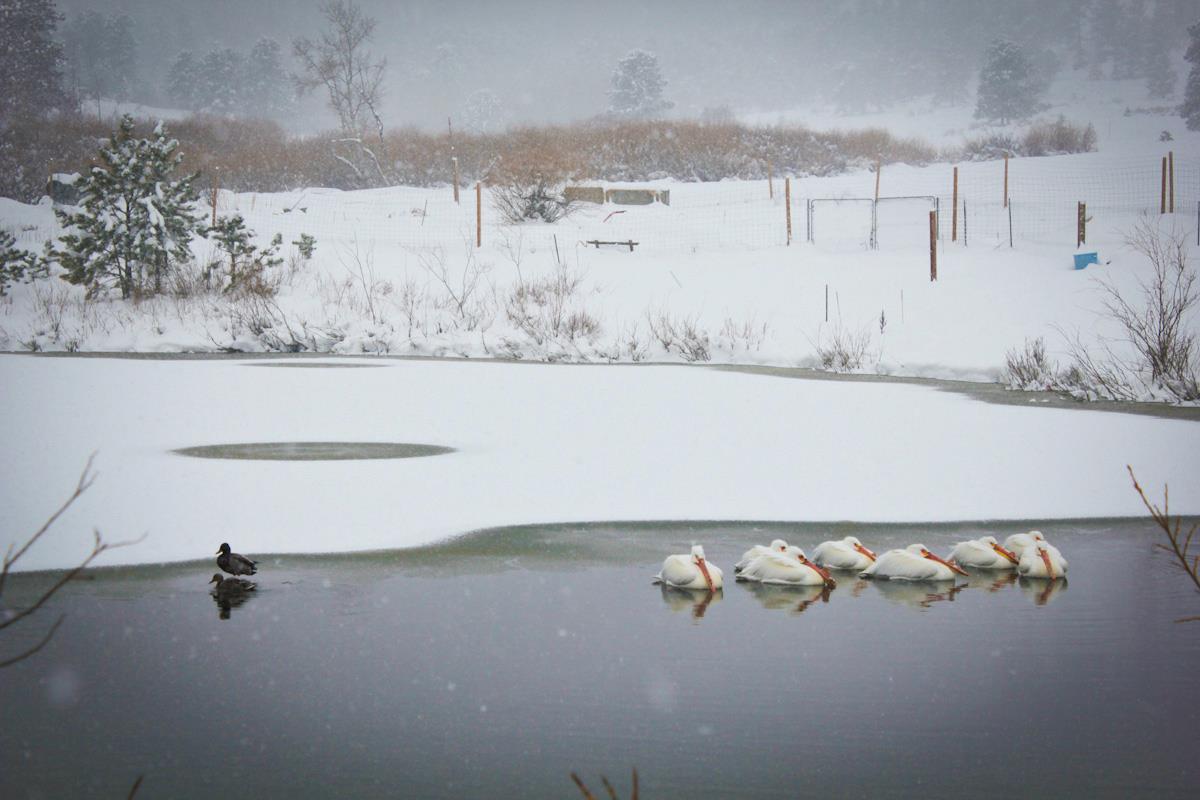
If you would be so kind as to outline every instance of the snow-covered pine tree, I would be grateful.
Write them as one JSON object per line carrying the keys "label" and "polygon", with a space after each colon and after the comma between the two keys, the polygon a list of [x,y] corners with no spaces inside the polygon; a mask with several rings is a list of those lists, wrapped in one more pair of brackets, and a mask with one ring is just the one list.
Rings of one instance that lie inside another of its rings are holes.
{"label": "snow-covered pine tree", "polygon": [[37,118],[51,110],[74,108],[73,100],[63,88],[63,48],[55,39],[56,28],[62,17],[56,11],[52,0],[0,0],[0,128],[8,120],[18,117]]}
{"label": "snow-covered pine tree", "polygon": [[269,268],[279,266],[284,260],[276,255],[282,243],[282,235],[276,234],[266,248],[260,249],[252,243],[255,233],[245,226],[244,218],[239,214],[231,216],[221,216],[215,225],[207,230],[205,234],[216,239],[219,249],[225,253],[229,260],[228,282],[224,291],[246,288],[260,292],[263,288],[263,272]]}
{"label": "snow-covered pine tree", "polygon": [[674,104],[662,98],[667,81],[663,78],[656,55],[643,50],[633,50],[619,61],[612,75],[609,93],[609,112],[616,116],[633,119],[650,119],[671,108]]}
{"label": "snow-covered pine tree", "polygon": [[15,236],[7,230],[0,228],[0,297],[4,296],[9,285],[30,280],[45,272],[45,264],[37,255],[15,246]]}
{"label": "snow-covered pine tree", "polygon": [[169,138],[161,122],[148,139],[135,137],[133,117],[125,114],[113,136],[100,148],[96,164],[80,182],[81,200],[78,212],[54,211],[67,232],[60,239],[61,246],[50,253],[66,270],[65,279],[87,287],[92,297],[115,284],[124,299],[162,291],[163,282],[172,266],[190,259],[189,244],[198,227],[191,207],[196,198],[192,183],[196,175],[171,177],[181,160],[177,140]]}
{"label": "snow-covered pine tree", "polygon": [[1185,60],[1192,65],[1187,79],[1183,102],[1180,107],[1180,114],[1185,120],[1189,130],[1200,130],[1200,21],[1188,28],[1190,39],[1185,55]]}
{"label": "snow-covered pine tree", "polygon": [[1012,120],[1025,118],[1036,112],[1041,92],[1044,86],[1035,73],[1031,60],[1019,46],[1008,40],[995,40],[985,51],[983,65],[980,72],[979,85],[975,117],[1007,124]]}

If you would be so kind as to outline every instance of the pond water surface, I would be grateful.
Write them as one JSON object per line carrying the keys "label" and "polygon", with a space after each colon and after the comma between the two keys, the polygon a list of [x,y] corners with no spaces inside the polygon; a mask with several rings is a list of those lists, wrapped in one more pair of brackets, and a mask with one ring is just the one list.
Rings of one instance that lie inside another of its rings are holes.
{"label": "pond water surface", "polygon": [[[1144,522],[1037,524],[1070,560],[1069,583],[1024,582],[980,573],[950,586],[873,584],[844,573],[831,594],[734,584],[730,566],[746,546],[779,536],[809,549],[822,539],[854,533],[877,550],[920,540],[942,554],[964,536],[1013,533],[1033,524],[910,526],[678,523],[566,525],[485,531],[438,547],[348,556],[263,557],[258,591],[241,604],[216,602],[207,590],[214,562],[101,570],[63,590],[34,620],[0,634],[0,657],[34,643],[61,612],[67,619],[44,651],[0,673],[1,797],[124,797],[138,774],[146,776],[138,796],[580,797],[568,775],[573,769],[597,792],[602,773],[627,797],[632,766],[640,772],[642,797],[861,797],[1195,797],[1200,786],[1200,623],[1174,624],[1175,618],[1200,612],[1200,598],[1154,546],[1158,534]],[[650,584],[664,554],[685,551],[696,540],[731,579],[715,597],[667,591]],[[16,608],[55,576],[40,574],[11,577],[5,598]]]}

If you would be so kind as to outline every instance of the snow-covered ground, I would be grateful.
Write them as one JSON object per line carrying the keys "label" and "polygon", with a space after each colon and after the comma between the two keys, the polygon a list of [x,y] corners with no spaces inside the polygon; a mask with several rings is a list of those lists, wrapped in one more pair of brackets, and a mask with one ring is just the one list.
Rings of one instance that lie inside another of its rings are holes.
{"label": "snow-covered ground", "polygon": [[[163,351],[298,347],[332,352],[509,357],[531,360],[682,360],[682,349],[657,336],[666,320],[680,330],[691,327],[712,361],[820,366],[822,350],[837,338],[859,338],[866,352],[859,371],[995,381],[1010,350],[1043,336],[1052,356],[1062,359],[1071,336],[1095,347],[1112,341],[1119,332],[1104,318],[1102,280],[1136,300],[1150,264],[1124,243],[1145,212],[1159,210],[1161,157],[1174,151],[1176,213],[1149,219],[1185,238],[1195,260],[1200,209],[1200,132],[1190,132],[1165,108],[1152,109],[1140,83],[1057,81],[1047,113],[1097,125],[1100,153],[1014,160],[1009,164],[1009,207],[1004,206],[1004,163],[960,163],[958,221],[952,213],[952,164],[884,165],[878,191],[886,200],[878,209],[878,249],[871,249],[871,203],[877,175],[868,170],[827,177],[795,177],[791,187],[792,241],[788,246],[783,180],[700,184],[659,181],[649,185],[670,191],[670,205],[586,206],[557,224],[506,225],[483,193],[483,247],[475,249],[475,193],[467,189],[456,205],[449,190],[399,187],[356,192],[311,188],[282,194],[220,194],[219,213],[241,213],[264,245],[276,232],[284,237],[284,255],[294,257],[301,232],[317,237],[314,260],[276,271],[280,292],[267,303],[240,301],[221,294],[149,300],[135,307],[119,301],[83,303],[81,290],[54,279],[12,288],[0,304],[0,350]],[[939,113],[955,116],[949,138],[971,135],[969,105],[935,113],[915,107],[868,119],[843,118],[843,125],[882,124],[899,133],[920,132],[941,143]],[[49,203],[26,205],[0,198],[0,225],[14,231],[20,244],[35,250],[60,233]],[[521,286],[558,276],[575,286],[554,308],[513,305]],[[1076,203],[1083,201],[1090,217],[1085,250],[1097,250],[1101,264],[1074,271]],[[929,281],[928,212],[939,211],[938,281]],[[595,322],[579,331],[545,330],[575,312]],[[199,265],[220,259],[214,244],[201,240],[193,248]],[[636,249],[588,246],[592,241],[637,241]],[[1157,141],[1161,130],[1173,131],[1173,142]]]}
{"label": "snow-covered ground", "polygon": [[[993,406],[915,386],[799,381],[666,366],[592,366],[384,361],[364,370],[263,368],[240,362],[48,359],[0,355],[0,429],[9,470],[0,493],[2,537],[14,542],[33,530],[69,491],[89,453],[97,451],[101,478],[21,567],[66,567],[84,554],[93,525],[115,540],[149,532],[145,543],[104,555],[103,564],[207,557],[222,540],[254,554],[417,546],[481,527],[535,522],[622,519],[935,520],[1140,515],[1123,466],[1132,462],[1146,486],[1189,487],[1200,473],[1200,425],[1110,413]],[[83,301],[82,290],[54,278],[12,288],[0,304],[0,350],[171,351],[297,347],[328,352],[508,358],[529,361],[710,361],[819,367],[822,350],[838,339],[863,342],[862,372],[995,381],[1010,350],[1041,336],[1060,359],[1069,338],[1127,353],[1104,309],[1103,281],[1135,300],[1151,266],[1125,239],[1159,200],[1160,157],[1174,149],[1177,213],[1145,219],[1183,237],[1195,264],[1200,193],[1200,137],[1163,112],[1123,113],[1143,106],[1107,85],[1113,102],[1069,92],[1049,113],[1097,125],[1100,153],[1011,161],[1008,208],[1004,207],[1002,162],[960,164],[958,239],[951,211],[952,164],[885,165],[880,178],[880,204],[877,249],[871,247],[872,171],[792,180],[792,242],[788,245],[783,180],[746,182],[652,184],[670,191],[670,205],[586,206],[557,224],[505,225],[484,195],[482,248],[475,248],[474,192],[455,205],[449,189],[305,190],[270,195],[220,193],[219,213],[241,213],[260,238],[316,236],[316,256],[274,270],[275,296],[232,297],[219,291],[141,301]],[[187,445],[294,440],[403,441],[453,446],[453,455],[402,461],[264,463],[189,459],[168,452]],[[30,249],[59,234],[51,206],[0,200],[0,222]],[[969,109],[959,108],[954,120],[911,114],[912,130],[942,144],[969,132]],[[1101,263],[1074,270],[1076,202],[1088,202],[1088,241]],[[939,211],[938,281],[930,281],[928,212]],[[1176,491],[1172,510],[1200,513],[1200,497]],[[215,247],[201,240],[193,249],[199,264],[217,259]],[[588,246],[590,240],[638,242],[636,249]],[[869,121],[910,133],[897,114]]]}
{"label": "snow-covered ground", "polygon": [[[784,379],[675,366],[552,365],[378,360],[358,369],[295,368],[295,362],[118,360],[0,356],[0,434],[8,467],[0,492],[0,548],[31,533],[68,494],[89,454],[97,451],[98,481],[19,564],[25,569],[69,566],[86,553],[94,526],[112,540],[149,534],[140,544],[103,555],[104,564],[209,558],[223,540],[254,554],[411,547],[488,526],[559,521],[685,519],[924,521],[1141,515],[1124,467],[1130,462],[1147,488],[1171,482],[1173,511],[1200,513],[1200,497],[1189,490],[1200,471],[1200,424],[1114,413],[991,405],[925,387]],[[274,462],[196,459],[169,452],[191,445],[265,441],[394,441],[447,445],[457,453],[393,461]]]}

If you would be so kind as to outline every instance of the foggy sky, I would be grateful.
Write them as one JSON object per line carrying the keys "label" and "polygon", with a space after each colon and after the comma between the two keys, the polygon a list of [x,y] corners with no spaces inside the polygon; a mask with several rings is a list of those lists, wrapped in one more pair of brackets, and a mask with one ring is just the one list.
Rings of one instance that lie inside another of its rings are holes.
{"label": "foggy sky", "polygon": [[[978,69],[980,51],[992,38],[1008,36],[1034,52],[1044,63],[1079,66],[1088,59],[1110,64],[1114,56],[1097,48],[1116,46],[1143,49],[1182,46],[1186,24],[1200,20],[1197,4],[1188,0],[1008,0],[846,0],[839,2],[728,0],[523,0],[491,2],[476,0],[360,0],[359,5],[379,22],[372,51],[387,58],[385,124],[443,128],[447,115],[460,116],[468,95],[486,88],[498,95],[509,124],[573,121],[603,113],[613,66],[629,49],[643,48],[658,55],[675,116],[696,117],[706,108],[728,105],[738,112],[782,109],[819,99],[848,110],[877,108],[918,95],[960,96]],[[261,35],[278,39],[290,61],[291,41],[297,36],[317,37],[324,24],[315,0],[57,0],[67,18],[85,9],[129,14],[139,41],[139,101],[163,103],[162,76],[179,50],[205,51],[218,45],[247,50]],[[304,116],[308,126],[320,104],[309,100]],[[1119,8],[1126,18],[1114,21],[1112,8]]]}

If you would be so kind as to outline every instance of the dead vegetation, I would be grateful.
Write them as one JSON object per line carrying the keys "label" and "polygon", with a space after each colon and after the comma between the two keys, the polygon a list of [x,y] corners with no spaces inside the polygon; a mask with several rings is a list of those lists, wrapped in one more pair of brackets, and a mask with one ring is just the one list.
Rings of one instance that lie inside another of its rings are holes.
{"label": "dead vegetation", "polygon": [[[565,126],[518,128],[496,134],[455,134],[452,143],[447,136],[405,128],[373,135],[370,169],[355,161],[348,165],[341,131],[305,137],[289,137],[277,123],[194,116],[173,123],[171,132],[180,140],[184,172],[200,171],[205,182],[219,181],[222,188],[238,191],[276,192],[307,186],[350,189],[388,185],[431,186],[450,184],[454,176],[453,158],[457,158],[463,182],[498,181],[535,163],[550,180],[575,179],[634,181],[665,177],[686,181],[766,178],[770,168],[777,174],[829,175],[876,162],[926,164],[938,158],[936,149],[918,140],[898,138],[879,128],[848,132],[820,132],[801,127],[752,127],[728,123],[707,125],[694,121],[607,122],[596,121]],[[50,173],[82,171],[90,164],[97,139],[111,135],[110,123],[82,116],[57,119],[53,125],[18,120],[0,133],[0,195],[35,202],[43,193]],[[154,123],[142,122],[138,128],[148,130]]]}

